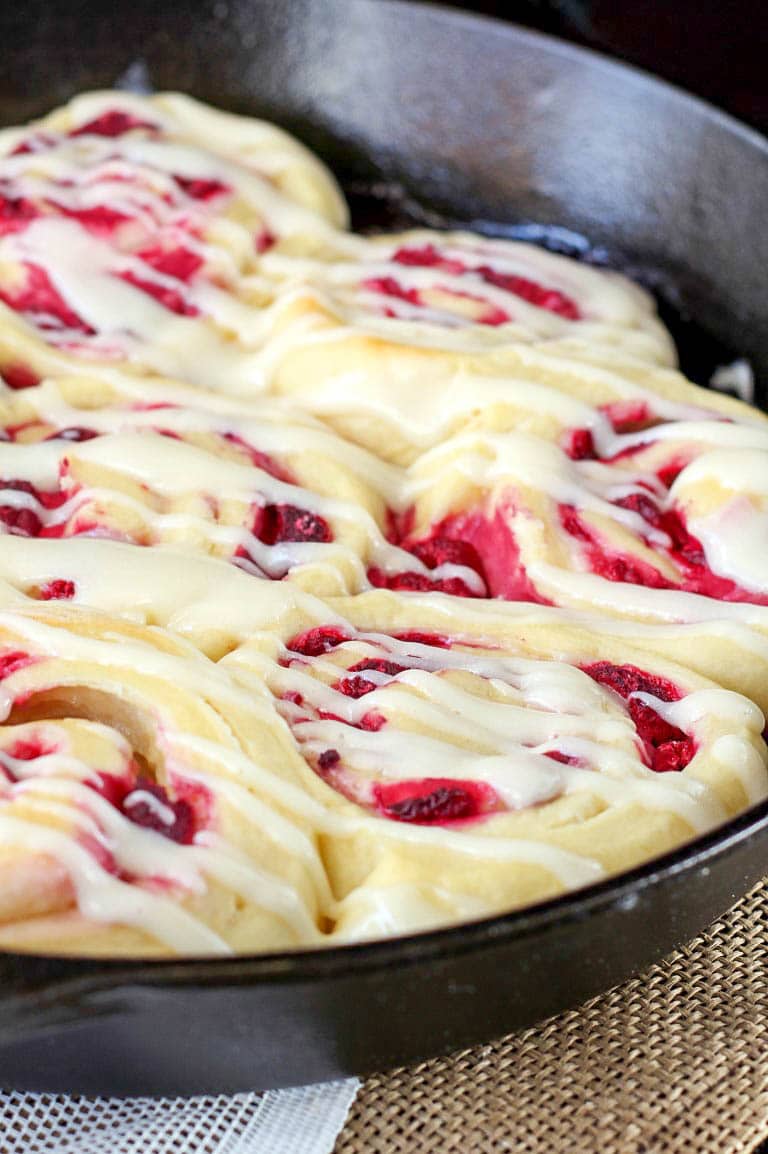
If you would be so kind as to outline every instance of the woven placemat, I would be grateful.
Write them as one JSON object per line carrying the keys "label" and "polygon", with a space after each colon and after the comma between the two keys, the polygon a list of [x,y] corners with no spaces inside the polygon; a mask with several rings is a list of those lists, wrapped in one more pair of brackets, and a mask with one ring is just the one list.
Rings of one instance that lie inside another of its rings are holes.
{"label": "woven placemat", "polygon": [[699,939],[642,975],[574,1010],[520,1034],[439,1060],[369,1078],[361,1090],[335,1148],[335,1154],[419,1154],[423,1152],[490,1154],[505,1150],[525,1154],[747,1154],[768,1137],[768,883],[763,882]]}

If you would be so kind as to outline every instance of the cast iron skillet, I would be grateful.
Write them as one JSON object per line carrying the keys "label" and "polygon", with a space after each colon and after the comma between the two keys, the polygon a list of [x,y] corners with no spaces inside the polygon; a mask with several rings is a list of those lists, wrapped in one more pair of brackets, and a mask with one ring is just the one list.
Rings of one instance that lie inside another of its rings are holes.
{"label": "cast iron skillet", "polygon": [[[0,7],[0,121],[17,122],[47,109],[81,89],[112,85],[117,79],[185,90],[219,105],[271,117],[295,131],[330,161],[355,193],[358,213],[376,221],[388,217],[495,222],[492,230],[525,235],[631,269],[659,288],[675,317],[689,372],[704,379],[728,346],[749,357],[764,382],[768,377],[767,289],[768,235],[762,220],[768,197],[768,144],[716,110],[635,72],[531,33],[450,11],[375,0],[141,0],[103,10],[98,0],[29,0]],[[690,846],[619,878],[525,911],[416,937],[318,952],[223,960],[146,963],[0,955],[0,1085],[51,1091],[126,1094],[187,1094],[272,1087],[370,1071],[491,1038],[536,1021],[618,983],[699,932],[763,875],[768,865],[768,803]]]}

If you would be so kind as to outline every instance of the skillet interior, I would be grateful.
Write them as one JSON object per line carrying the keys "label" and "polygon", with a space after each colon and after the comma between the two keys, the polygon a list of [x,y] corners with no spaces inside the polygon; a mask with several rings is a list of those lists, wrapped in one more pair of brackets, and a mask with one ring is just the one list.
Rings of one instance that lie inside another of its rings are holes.
{"label": "skillet interior", "polygon": [[[36,1],[0,8],[0,42],[14,47],[0,65],[0,122],[18,122],[45,110],[81,89],[127,82],[184,90],[223,106],[275,118],[321,152],[351,188],[359,223],[468,221],[506,233],[531,235],[631,271],[661,291],[690,374],[703,381],[732,348],[749,357],[764,382],[768,377],[768,332],[762,324],[768,243],[760,218],[768,196],[768,148],[761,138],[705,106],[630,70],[529,33],[456,13],[377,0],[238,0],[205,4],[141,0],[106,13],[96,0],[72,4]],[[0,1083],[13,1087],[98,1093],[198,1093],[299,1083],[378,1068],[478,1041],[537,1020],[623,979],[697,932],[756,881],[768,866],[767,804],[689,848],[579,895],[467,927],[372,946],[221,962],[127,963],[0,956]]]}

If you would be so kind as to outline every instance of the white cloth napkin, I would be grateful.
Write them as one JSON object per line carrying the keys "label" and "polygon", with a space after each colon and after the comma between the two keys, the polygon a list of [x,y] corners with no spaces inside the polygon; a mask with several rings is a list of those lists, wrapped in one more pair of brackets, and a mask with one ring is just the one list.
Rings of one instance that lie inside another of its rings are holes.
{"label": "white cloth napkin", "polygon": [[11,1092],[0,1094],[0,1154],[330,1154],[360,1085],[356,1078],[343,1081],[271,1092],[194,1098],[140,1099],[85,1098]]}

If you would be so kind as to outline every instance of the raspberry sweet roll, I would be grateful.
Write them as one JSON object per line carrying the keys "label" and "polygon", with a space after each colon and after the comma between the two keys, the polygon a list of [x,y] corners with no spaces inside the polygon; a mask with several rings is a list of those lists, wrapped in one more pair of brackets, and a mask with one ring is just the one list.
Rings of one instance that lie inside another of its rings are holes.
{"label": "raspberry sweet roll", "polygon": [[307,774],[266,691],[240,689],[226,672],[185,642],[160,630],[133,626],[87,611],[52,605],[0,615],[0,672],[4,719],[0,732],[0,944],[3,948],[116,955],[222,954],[319,943],[325,936],[324,910],[331,901],[315,833],[318,804],[305,797],[300,783]]}
{"label": "raspberry sweet roll", "polygon": [[346,225],[346,207],[334,180],[314,156],[274,126],[215,111],[178,94],[147,98],[115,93],[86,95],[34,126],[5,130],[0,139],[0,313],[40,344],[53,346],[65,360],[126,361],[140,371],[152,371],[198,380],[206,370],[211,382],[256,385],[260,371],[250,349],[259,344],[254,312],[240,296],[242,277],[258,264],[259,254],[271,245],[305,246],[313,236]]}
{"label": "raspberry sweet roll", "polygon": [[627,868],[679,844],[767,795],[768,785],[762,714],[752,703],[683,669],[575,627],[563,635],[517,624],[503,644],[473,634],[457,603],[439,607],[440,631],[424,632],[420,608],[395,598],[395,616],[386,623],[387,597],[372,595],[347,600],[348,620],[310,626],[294,636],[256,635],[221,661],[246,688],[267,682],[314,776],[314,794],[336,817],[322,848],[337,902],[334,937],[377,937],[477,917],[545,898]]}
{"label": "raspberry sweet roll", "polygon": [[[144,545],[167,543],[228,558],[251,573],[275,579],[288,576],[319,593],[344,593],[367,587],[366,570],[376,564],[402,565],[407,558],[383,536],[392,503],[398,501],[399,472],[357,447],[347,445],[328,429],[280,401],[229,402],[182,386],[148,391],[144,380],[118,398],[114,379],[108,390],[84,379],[53,380],[0,397],[0,415],[7,440],[0,444],[0,521],[7,532],[26,537],[108,536]],[[99,394],[113,396],[110,402],[95,408]]]}
{"label": "raspberry sweet roll", "polygon": [[[698,389],[673,369],[601,342],[593,332],[610,326],[563,318],[548,306],[522,305],[569,329],[585,328],[583,336],[533,339],[511,324],[494,326],[426,311],[422,320],[388,316],[369,306],[370,294],[353,292],[354,305],[332,294],[322,281],[327,265],[295,260],[299,267],[307,266],[306,279],[280,282],[274,301],[261,317],[266,338],[262,360],[265,388],[292,397],[351,439],[396,462],[410,464],[418,454],[465,427],[477,425],[494,429],[520,428],[555,441],[572,429],[588,429],[613,420],[625,425],[630,417],[643,412],[665,421],[718,415],[735,420],[760,420],[749,407],[731,397]],[[558,261],[575,277],[588,276],[595,301],[631,299],[639,292],[648,324],[670,341],[640,290],[605,270],[595,270],[532,248],[531,262],[543,257]],[[266,254],[261,265],[291,266],[293,259]]]}

